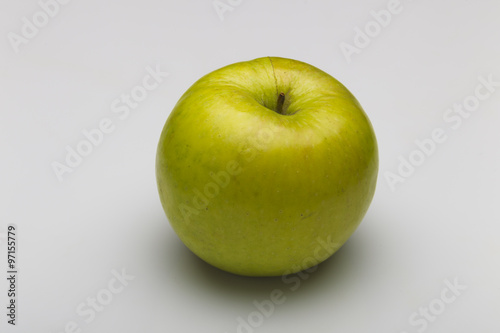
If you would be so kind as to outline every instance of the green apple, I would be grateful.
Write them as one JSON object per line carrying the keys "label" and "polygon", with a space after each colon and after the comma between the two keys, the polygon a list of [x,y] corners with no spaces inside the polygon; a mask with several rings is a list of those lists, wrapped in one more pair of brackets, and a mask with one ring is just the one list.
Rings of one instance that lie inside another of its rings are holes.
{"label": "green apple", "polygon": [[371,123],[355,97],[338,81],[326,73],[308,64],[295,60],[273,57],[266,57],[227,66],[202,77],[185,92],[172,111],[161,134],[157,151],[156,174],[160,199],[169,221],[182,242],[194,253],[209,264],[232,273],[249,276],[274,276],[290,274],[313,267],[330,256],[344,244],[360,223],[370,204],[375,191],[378,169],[378,153],[376,139]]}

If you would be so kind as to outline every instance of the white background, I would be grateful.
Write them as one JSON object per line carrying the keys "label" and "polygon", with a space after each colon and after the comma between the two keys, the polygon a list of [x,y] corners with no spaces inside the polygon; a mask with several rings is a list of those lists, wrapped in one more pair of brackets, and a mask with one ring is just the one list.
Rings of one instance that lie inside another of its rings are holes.
{"label": "white background", "polygon": [[[457,1],[401,0],[401,11],[364,47],[347,59],[340,48],[342,42],[354,45],[355,28],[364,29],[375,18],[369,13],[387,8],[388,0],[344,1],[233,1],[232,10],[219,17],[211,1],[188,1],[74,0],[60,7],[58,13],[16,52],[8,37],[9,32],[21,35],[24,17],[31,18],[42,9],[36,1],[0,1],[0,82],[0,232],[5,233],[8,223],[17,224],[19,245],[18,319],[15,327],[7,325],[6,240],[1,234],[0,332],[63,333],[68,322],[75,322],[81,332],[237,332],[237,317],[247,318],[256,310],[253,301],[266,301],[274,288],[282,291],[287,299],[253,331],[258,332],[436,332],[500,332],[499,198],[500,182],[500,86],[456,129],[443,119],[448,109],[474,95],[479,75],[500,82],[500,1]],[[345,246],[293,291],[279,278],[248,278],[235,276],[212,268],[191,254],[177,238],[166,219],[157,194],[154,171],[156,147],[163,124],[180,95],[199,77],[224,65],[269,55],[299,59],[324,70],[344,83],[360,101],[374,125],[380,149],[380,169],[377,193],[363,222]],[[65,173],[60,183],[50,165],[55,161],[64,163],[67,145],[74,149],[83,138],[82,130],[96,128],[103,118],[110,118],[116,128],[70,173]],[[124,121],[111,111],[111,102],[141,83],[148,66],[170,73]],[[388,172],[398,174],[399,157],[407,158],[418,149],[414,141],[428,139],[435,128],[442,128],[448,138],[392,191],[384,175]],[[112,270],[123,270],[135,278],[88,322],[75,309],[106,289],[113,277]],[[447,287],[446,281],[467,286],[454,301],[439,309],[441,292]],[[431,304],[442,313],[418,325],[410,322],[410,317]]]}

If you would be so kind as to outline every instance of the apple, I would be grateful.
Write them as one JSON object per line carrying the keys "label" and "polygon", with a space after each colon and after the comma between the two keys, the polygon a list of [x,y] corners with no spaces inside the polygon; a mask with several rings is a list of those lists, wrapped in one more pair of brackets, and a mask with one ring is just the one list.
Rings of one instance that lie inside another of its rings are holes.
{"label": "apple", "polygon": [[201,78],[184,93],[170,114],[162,131],[157,150],[156,165],[157,184],[161,202],[171,226],[182,241],[192,252],[211,265],[232,273],[248,276],[278,276],[311,269],[329,257],[345,243],[360,223],[370,204],[375,191],[378,171],[378,152],[375,134],[369,119],[356,99],[341,83],[328,74],[308,64],[290,59],[274,57],[264,57],[249,61],[236,63],[217,70]]}

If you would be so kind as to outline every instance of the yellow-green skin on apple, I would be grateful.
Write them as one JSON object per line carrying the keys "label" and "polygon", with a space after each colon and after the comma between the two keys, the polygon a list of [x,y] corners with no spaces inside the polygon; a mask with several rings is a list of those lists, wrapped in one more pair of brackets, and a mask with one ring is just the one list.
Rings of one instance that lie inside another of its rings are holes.
{"label": "yellow-green skin on apple", "polygon": [[204,261],[225,271],[246,276],[273,276],[284,275],[307,269],[326,259],[344,244],[360,223],[370,204],[375,191],[378,171],[378,154],[376,138],[369,119],[356,99],[342,84],[328,74],[306,63],[284,58],[264,57],[227,66],[202,77],[185,92],[171,113],[162,132],[157,151],[156,174],[161,203],[174,230],[185,245]]}

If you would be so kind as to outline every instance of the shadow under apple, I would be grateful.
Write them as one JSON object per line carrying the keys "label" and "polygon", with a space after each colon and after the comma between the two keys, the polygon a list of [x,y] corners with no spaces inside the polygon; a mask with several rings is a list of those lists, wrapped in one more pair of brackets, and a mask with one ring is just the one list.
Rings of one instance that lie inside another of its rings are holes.
{"label": "shadow under apple", "polygon": [[241,302],[250,303],[254,300],[260,300],[269,299],[271,291],[278,289],[288,298],[309,300],[319,297],[339,291],[344,292],[350,288],[355,288],[357,277],[362,271],[361,267],[368,258],[370,241],[366,239],[369,235],[360,231],[355,232],[345,245],[331,257],[308,272],[304,271],[286,276],[270,277],[245,277],[226,272],[214,267],[200,259],[187,248],[177,237],[171,229],[168,234],[160,236],[161,247],[159,262],[166,263],[163,269],[167,271],[169,277],[179,282],[179,286],[183,288],[189,285],[189,292],[196,292],[207,297],[213,297],[220,300],[227,300],[229,305],[234,302]]}

